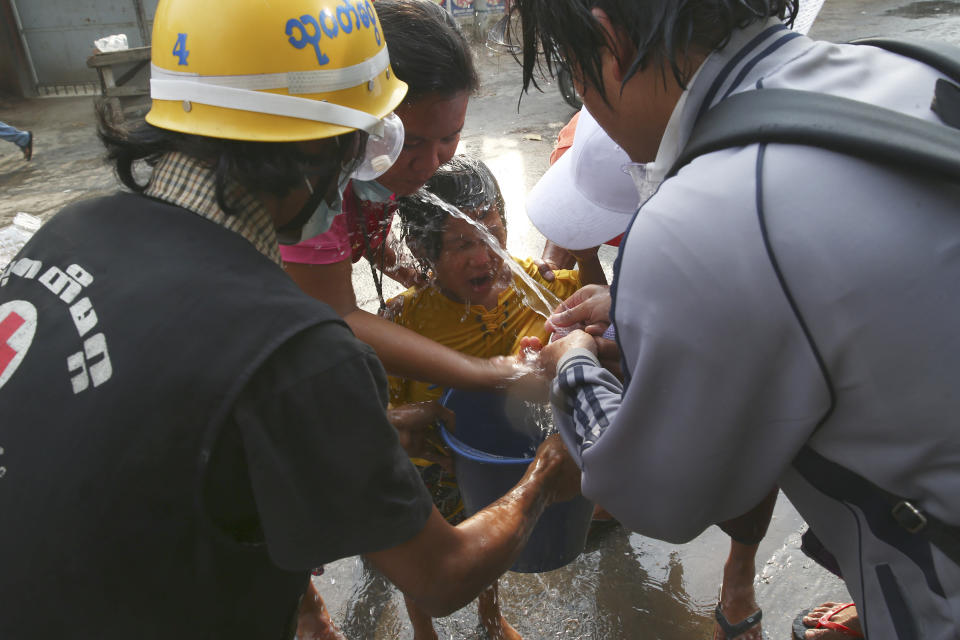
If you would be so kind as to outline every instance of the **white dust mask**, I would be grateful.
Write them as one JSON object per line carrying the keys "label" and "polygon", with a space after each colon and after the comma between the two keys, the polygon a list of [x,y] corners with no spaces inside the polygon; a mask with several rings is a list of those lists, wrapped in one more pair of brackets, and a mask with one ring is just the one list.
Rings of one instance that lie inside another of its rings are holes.
{"label": "white dust mask", "polygon": [[304,175],[304,181],[311,195],[298,214],[292,220],[282,227],[277,229],[277,236],[279,244],[290,245],[299,243],[327,231],[333,223],[334,218],[342,212],[342,201],[343,193],[350,180],[350,174],[342,169],[338,177],[337,189],[332,202],[328,202],[321,191],[315,191],[308,178]]}
{"label": "white dust mask", "polygon": [[396,161],[402,151],[405,134],[403,124],[399,117],[392,113],[382,119],[382,134],[370,133],[367,140],[364,157],[352,174],[353,179],[361,181],[371,181],[385,173]]}

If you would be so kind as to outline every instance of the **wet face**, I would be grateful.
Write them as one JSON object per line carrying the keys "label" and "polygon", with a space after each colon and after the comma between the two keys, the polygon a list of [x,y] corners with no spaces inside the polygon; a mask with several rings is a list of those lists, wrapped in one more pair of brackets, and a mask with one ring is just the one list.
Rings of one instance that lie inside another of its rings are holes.
{"label": "wet face", "polygon": [[404,103],[395,110],[403,123],[405,131],[404,146],[397,160],[391,168],[377,180],[400,196],[413,194],[431,178],[439,166],[452,158],[456,150],[464,123],[469,96],[466,90],[451,95],[430,94],[411,103]]}
{"label": "wet face", "polygon": [[[435,283],[447,297],[457,302],[480,305],[490,308],[495,306],[500,293],[509,282],[509,278],[504,277],[503,260],[488,245],[478,230],[468,222],[458,218],[448,217],[442,237],[440,256],[434,263]],[[485,227],[495,238],[501,249],[505,248],[506,232],[498,209],[493,206],[482,210],[467,210],[463,212]]]}

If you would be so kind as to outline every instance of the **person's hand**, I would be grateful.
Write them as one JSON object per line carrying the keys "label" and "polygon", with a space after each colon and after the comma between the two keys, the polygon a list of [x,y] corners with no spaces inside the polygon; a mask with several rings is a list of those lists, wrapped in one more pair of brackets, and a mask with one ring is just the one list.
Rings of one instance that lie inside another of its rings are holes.
{"label": "person's hand", "polygon": [[570,269],[574,267],[576,263],[576,257],[565,249],[547,239],[540,259],[534,261],[542,277],[549,282],[552,282],[555,278],[553,271],[561,269]]}
{"label": "person's hand", "polygon": [[370,262],[382,270],[384,274],[407,288],[422,286],[428,282],[425,275],[413,265],[408,262],[401,262],[398,252],[388,241],[382,248],[382,254],[380,248],[370,248],[365,255]]}
{"label": "person's hand", "polygon": [[420,457],[440,464],[446,468],[452,468],[452,460],[447,456],[440,455],[426,440],[427,429],[437,421],[442,421],[448,431],[455,432],[455,416],[453,412],[434,401],[403,404],[387,411],[388,419],[397,431],[401,446],[410,457]]}
{"label": "person's hand", "polygon": [[397,263],[392,266],[385,267],[383,271],[389,277],[407,288],[416,287],[421,287],[428,284],[428,280],[424,274],[413,266]]}
{"label": "person's hand", "polygon": [[549,396],[550,379],[545,376],[540,360],[540,351],[542,344],[539,338],[532,336],[528,336],[521,339],[521,348],[519,354],[512,356],[497,356],[490,359],[490,364],[498,370],[499,381],[496,387],[500,389],[508,389],[514,394],[525,400],[540,402],[546,401]]}
{"label": "person's hand", "polygon": [[529,466],[525,477],[540,472],[544,472],[548,474],[544,487],[549,503],[561,502],[572,499],[581,493],[581,472],[565,447],[559,434],[552,434],[538,448],[535,459]]}
{"label": "person's hand", "polygon": [[539,363],[545,376],[551,379],[556,375],[557,364],[568,351],[575,347],[585,348],[596,355],[598,351],[597,340],[591,335],[581,330],[575,330],[564,337],[553,341],[541,350],[539,354]]}
{"label": "person's hand", "polygon": [[570,327],[578,328],[583,327],[584,331],[593,335],[602,335],[610,323],[609,315],[611,300],[608,286],[596,285],[589,285],[580,289],[558,306],[545,323],[547,330],[551,332]]}
{"label": "person's hand", "polygon": [[596,354],[602,366],[613,374],[623,383],[623,376],[621,366],[621,354],[616,341],[596,336],[595,341],[597,348]]}
{"label": "person's hand", "polygon": [[525,336],[520,339],[520,352],[531,356],[540,352],[544,346],[540,338],[536,336]]}

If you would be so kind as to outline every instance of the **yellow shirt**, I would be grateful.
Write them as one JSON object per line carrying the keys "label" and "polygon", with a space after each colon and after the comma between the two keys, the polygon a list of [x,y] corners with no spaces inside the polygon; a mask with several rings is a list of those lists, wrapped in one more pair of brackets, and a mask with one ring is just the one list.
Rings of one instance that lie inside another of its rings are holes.
{"label": "yellow shirt", "polygon": [[[545,318],[526,305],[518,289],[519,277],[514,274],[514,287],[508,287],[499,295],[497,306],[489,310],[479,305],[467,306],[449,299],[437,287],[411,288],[390,301],[391,308],[402,298],[402,308],[394,313],[393,321],[441,344],[468,355],[484,358],[518,353],[520,339],[526,336],[537,336],[546,344],[547,334],[544,328]],[[394,405],[438,399],[445,389],[437,385],[391,376],[389,380],[390,403]],[[554,272],[555,280],[549,283],[541,277],[533,259],[515,260],[532,278],[563,300],[580,288],[580,272],[573,270],[559,270]]]}

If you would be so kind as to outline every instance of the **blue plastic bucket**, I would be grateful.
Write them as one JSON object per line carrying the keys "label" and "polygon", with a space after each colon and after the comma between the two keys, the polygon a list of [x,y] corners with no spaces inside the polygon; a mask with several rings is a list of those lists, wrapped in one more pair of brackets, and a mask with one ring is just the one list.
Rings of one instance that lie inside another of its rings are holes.
{"label": "blue plastic bucket", "polygon": [[[520,480],[533,457],[539,442],[528,434],[532,430],[517,422],[525,418],[512,406],[507,410],[507,398],[503,393],[473,392],[451,389],[443,396],[442,403],[456,414],[455,435],[441,427],[442,437],[453,453],[455,471],[467,514],[472,515],[503,496]],[[594,505],[581,496],[572,500],[552,505],[545,510],[511,570],[525,573],[542,572],[560,568],[573,560],[583,551]]]}

